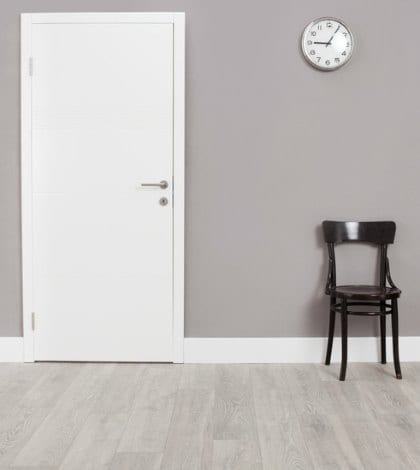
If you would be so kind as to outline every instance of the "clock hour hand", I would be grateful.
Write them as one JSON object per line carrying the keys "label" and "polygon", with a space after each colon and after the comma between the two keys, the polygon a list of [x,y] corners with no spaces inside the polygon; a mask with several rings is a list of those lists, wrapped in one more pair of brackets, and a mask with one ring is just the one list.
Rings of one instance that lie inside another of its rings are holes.
{"label": "clock hour hand", "polygon": [[312,44],[323,44],[327,45],[330,43],[328,42],[318,42],[316,41]]}

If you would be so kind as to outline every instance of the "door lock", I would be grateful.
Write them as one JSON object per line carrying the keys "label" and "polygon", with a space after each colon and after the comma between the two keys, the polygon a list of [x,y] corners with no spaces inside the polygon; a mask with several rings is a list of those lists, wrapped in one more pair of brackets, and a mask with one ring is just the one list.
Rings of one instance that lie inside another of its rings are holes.
{"label": "door lock", "polygon": [[162,206],[166,206],[168,203],[168,199],[165,197],[163,197],[159,199],[159,204]]}

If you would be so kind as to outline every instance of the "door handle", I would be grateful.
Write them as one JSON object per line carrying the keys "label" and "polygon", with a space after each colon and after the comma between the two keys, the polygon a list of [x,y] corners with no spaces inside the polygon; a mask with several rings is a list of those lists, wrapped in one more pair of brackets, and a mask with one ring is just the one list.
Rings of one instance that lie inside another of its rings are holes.
{"label": "door handle", "polygon": [[163,180],[158,183],[143,183],[142,182],[141,187],[158,187],[161,189],[167,189],[168,187],[168,182],[164,180]]}

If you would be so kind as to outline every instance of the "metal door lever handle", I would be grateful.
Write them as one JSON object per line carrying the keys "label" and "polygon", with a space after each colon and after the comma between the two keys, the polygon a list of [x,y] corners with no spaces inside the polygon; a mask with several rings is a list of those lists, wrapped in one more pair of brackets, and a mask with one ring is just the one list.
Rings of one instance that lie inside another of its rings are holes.
{"label": "metal door lever handle", "polygon": [[159,182],[161,183],[142,183],[141,186],[144,187],[158,187],[162,189],[167,189],[168,187],[168,182],[164,180],[163,180]]}

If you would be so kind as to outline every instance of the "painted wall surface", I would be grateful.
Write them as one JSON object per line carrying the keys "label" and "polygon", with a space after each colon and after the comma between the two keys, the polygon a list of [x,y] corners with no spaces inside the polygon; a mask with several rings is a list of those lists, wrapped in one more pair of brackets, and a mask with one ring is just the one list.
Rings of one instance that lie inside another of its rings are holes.
{"label": "painted wall surface", "polygon": [[[298,2],[271,0],[61,0],[18,0],[0,3],[0,336],[21,336],[19,124],[19,13],[24,12],[73,11],[185,11],[187,15],[187,81],[186,336],[325,336],[327,329],[327,299],[323,294],[326,264],[319,223],[324,219],[353,220],[393,219],[398,223],[396,244],[390,250],[392,274],[403,290],[400,310],[402,335],[420,335],[420,268],[419,219],[420,197],[420,58],[417,39],[420,4],[417,0],[354,0],[350,2],[302,0]],[[354,33],[356,46],[351,63],[334,73],[323,73],[310,68],[299,52],[300,33],[309,21],[320,16],[335,16],[345,21]],[[372,281],[377,268],[374,248],[350,246],[338,249],[339,281]],[[376,325],[370,320],[354,318],[350,325],[351,336],[377,333]]]}

